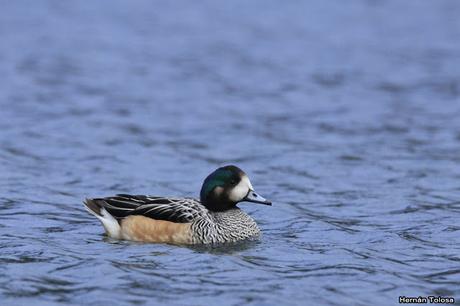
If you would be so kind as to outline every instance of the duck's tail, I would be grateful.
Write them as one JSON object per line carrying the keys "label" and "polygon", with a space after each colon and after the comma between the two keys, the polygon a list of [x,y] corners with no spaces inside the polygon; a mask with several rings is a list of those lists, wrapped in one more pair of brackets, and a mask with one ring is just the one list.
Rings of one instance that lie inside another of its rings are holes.
{"label": "duck's tail", "polygon": [[103,205],[103,201],[99,201],[96,199],[87,199],[83,202],[87,211],[99,219],[104,227],[107,235],[110,237],[120,239],[121,233],[121,228],[119,222],[105,209]]}

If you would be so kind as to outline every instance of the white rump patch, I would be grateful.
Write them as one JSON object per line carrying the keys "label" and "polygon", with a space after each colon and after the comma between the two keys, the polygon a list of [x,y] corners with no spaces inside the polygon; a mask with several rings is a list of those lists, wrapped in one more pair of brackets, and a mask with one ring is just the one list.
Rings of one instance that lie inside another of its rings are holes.
{"label": "white rump patch", "polygon": [[101,222],[103,226],[105,229],[107,235],[112,238],[120,239],[121,237],[121,228],[118,222],[105,208],[101,208],[100,212],[102,216],[101,216],[94,214]]}

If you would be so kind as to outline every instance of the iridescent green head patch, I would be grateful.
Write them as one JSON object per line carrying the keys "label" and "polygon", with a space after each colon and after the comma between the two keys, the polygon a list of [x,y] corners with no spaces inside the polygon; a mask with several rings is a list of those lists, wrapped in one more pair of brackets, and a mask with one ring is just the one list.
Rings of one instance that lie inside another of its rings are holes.
{"label": "iridescent green head patch", "polygon": [[231,184],[240,180],[240,174],[242,171],[238,168],[234,166],[227,166],[219,168],[209,175],[204,181],[201,189],[200,196],[201,202],[204,203],[209,194],[218,186],[222,187],[227,186]]}

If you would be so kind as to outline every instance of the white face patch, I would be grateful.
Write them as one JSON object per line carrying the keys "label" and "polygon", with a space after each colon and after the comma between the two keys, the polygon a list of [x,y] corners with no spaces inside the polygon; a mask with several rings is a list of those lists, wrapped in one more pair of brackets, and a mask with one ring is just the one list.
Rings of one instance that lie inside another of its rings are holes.
{"label": "white face patch", "polygon": [[246,175],[244,175],[241,180],[229,193],[229,199],[234,202],[238,202],[244,199],[250,190],[254,190],[253,189],[252,185],[249,179]]}

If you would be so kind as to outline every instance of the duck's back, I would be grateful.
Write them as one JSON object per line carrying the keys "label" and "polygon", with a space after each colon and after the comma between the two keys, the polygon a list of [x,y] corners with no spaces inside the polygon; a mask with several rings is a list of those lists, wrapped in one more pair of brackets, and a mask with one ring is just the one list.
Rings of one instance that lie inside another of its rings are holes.
{"label": "duck's back", "polygon": [[103,208],[116,219],[119,221],[130,216],[142,216],[158,220],[168,221],[178,223],[189,223],[199,217],[207,214],[207,210],[199,201],[192,198],[179,198],[152,196],[137,195],[119,194],[112,197],[89,199],[85,200],[85,205],[92,210],[96,212]]}

